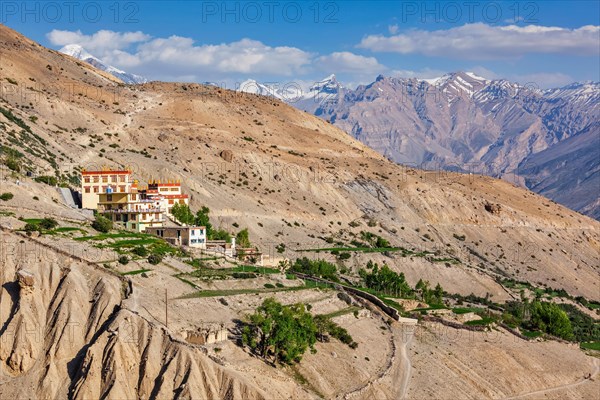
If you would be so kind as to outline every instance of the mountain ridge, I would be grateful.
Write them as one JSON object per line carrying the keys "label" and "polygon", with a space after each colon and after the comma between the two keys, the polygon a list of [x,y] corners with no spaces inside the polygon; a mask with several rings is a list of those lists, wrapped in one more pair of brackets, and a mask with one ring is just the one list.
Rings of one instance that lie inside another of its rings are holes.
{"label": "mountain ridge", "polygon": [[[473,171],[497,177],[511,176],[512,181],[527,185],[552,199],[559,199],[557,192],[540,189],[548,186],[533,182],[533,176],[520,177],[525,160],[530,164],[538,159],[532,156],[579,134],[590,125],[600,120],[600,82],[575,82],[558,88],[540,89],[531,85],[521,85],[505,79],[490,80],[469,72],[458,71],[431,79],[402,78],[379,76],[373,82],[350,89],[336,83],[327,85],[325,90],[311,90],[298,100],[287,103],[327,120],[395,162],[430,169],[440,168],[467,172]],[[598,218],[600,211],[596,199],[600,194],[595,189],[585,193],[576,188],[578,177],[584,171],[575,158],[566,168],[570,169],[569,184],[563,187],[563,192],[576,191],[587,199],[583,202],[570,196],[561,195],[560,200],[566,205]],[[586,151],[593,153],[595,142],[590,142]]]}

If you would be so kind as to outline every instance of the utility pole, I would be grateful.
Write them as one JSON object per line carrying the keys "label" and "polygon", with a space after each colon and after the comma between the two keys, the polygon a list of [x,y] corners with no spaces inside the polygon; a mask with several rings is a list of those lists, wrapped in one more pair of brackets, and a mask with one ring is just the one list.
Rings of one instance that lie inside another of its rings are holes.
{"label": "utility pole", "polygon": [[167,292],[168,294],[166,287],[165,290],[165,324],[168,329],[168,299]]}

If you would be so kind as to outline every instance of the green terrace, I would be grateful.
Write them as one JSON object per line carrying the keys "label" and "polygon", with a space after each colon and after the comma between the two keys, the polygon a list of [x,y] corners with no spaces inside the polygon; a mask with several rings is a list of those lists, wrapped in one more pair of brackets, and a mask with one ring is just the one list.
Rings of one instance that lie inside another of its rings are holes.
{"label": "green terrace", "polygon": [[[246,265],[235,265],[237,266],[226,268],[210,268],[202,266],[197,266],[193,272],[179,274],[180,277],[187,278],[194,277],[192,278],[207,279],[224,279],[233,278],[240,279],[255,278],[259,275],[281,274],[280,270],[272,268]],[[194,265],[194,261],[190,262],[187,263]]]}
{"label": "green terrace", "polygon": [[441,262],[455,264],[459,264],[460,260],[451,257],[437,258],[432,257],[437,253],[429,251],[415,251],[400,247],[327,247],[325,248],[297,249],[295,251],[300,253],[305,252],[313,252],[317,253],[326,252],[330,252],[335,255],[345,252],[366,253],[401,252],[401,257],[425,257],[432,262]]}
{"label": "green terrace", "polygon": [[287,287],[283,286],[279,287],[252,288],[238,289],[208,290],[202,290],[179,297],[179,299],[186,299],[210,297],[221,297],[248,294],[256,294],[269,293],[284,292],[306,290],[319,288],[320,289],[325,289],[332,288],[332,285],[308,280],[301,286],[295,286]]}

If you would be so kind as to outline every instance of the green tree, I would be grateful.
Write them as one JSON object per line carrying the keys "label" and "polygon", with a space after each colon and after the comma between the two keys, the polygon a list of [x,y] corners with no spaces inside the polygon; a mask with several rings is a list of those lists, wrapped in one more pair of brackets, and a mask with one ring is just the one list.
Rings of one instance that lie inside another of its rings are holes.
{"label": "green tree", "polygon": [[97,215],[94,222],[92,223],[92,227],[96,230],[103,233],[106,233],[113,229],[113,222],[110,220],[100,215]]}
{"label": "green tree", "polygon": [[568,340],[573,339],[573,328],[566,312],[561,309],[557,304],[548,302],[534,301],[530,306],[531,317],[529,323],[531,327],[558,337]]}
{"label": "green tree", "polygon": [[285,306],[270,297],[264,300],[262,304],[250,318],[250,322],[242,329],[242,340],[244,344],[249,346],[254,353],[265,359],[271,359],[276,363],[284,363],[289,364],[300,361],[305,351],[309,348],[313,348],[316,341],[317,327],[312,317],[303,304],[297,304]]}
{"label": "green tree", "polygon": [[183,224],[189,225],[193,225],[195,222],[195,216],[191,211],[188,205],[184,204],[175,204],[171,209],[171,213],[176,220]]}
{"label": "green tree", "polygon": [[442,304],[443,302],[443,296],[444,292],[443,289],[439,283],[438,283],[435,288],[434,291],[434,295],[436,303],[437,304]]}
{"label": "green tree", "polygon": [[43,218],[39,223],[39,227],[44,229],[47,230],[51,230],[57,227],[58,226],[58,222],[55,219],[51,218]]}
{"label": "green tree", "polygon": [[205,226],[206,230],[206,234],[209,239],[210,237],[211,239],[213,227],[212,229],[212,224],[210,223],[209,214],[210,211],[208,207],[203,206],[196,214],[195,217],[195,225],[200,226]]}
{"label": "green tree", "polygon": [[251,243],[249,239],[249,233],[247,228],[245,228],[237,233],[236,236],[236,245],[242,247],[251,247]]}

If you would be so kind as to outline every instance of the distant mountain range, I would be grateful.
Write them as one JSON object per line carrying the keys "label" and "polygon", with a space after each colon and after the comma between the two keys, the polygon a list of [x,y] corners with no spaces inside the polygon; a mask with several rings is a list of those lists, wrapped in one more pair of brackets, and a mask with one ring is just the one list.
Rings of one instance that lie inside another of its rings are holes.
{"label": "distant mountain range", "polygon": [[64,46],[64,47],[58,51],[90,64],[96,68],[106,72],[116,77],[125,83],[130,84],[137,84],[146,83],[147,79],[141,76],[125,72],[113,66],[107,64],[98,58],[87,52],[82,46],[74,44]]}
{"label": "distant mountain range", "polygon": [[439,168],[484,174],[513,180],[547,197],[600,220],[600,84],[596,82],[575,83],[561,88],[544,90],[504,80],[489,80],[468,72],[454,72],[435,79],[409,79],[378,76],[374,82],[351,89],[340,84],[333,75],[313,85],[306,93],[290,98],[274,91],[257,94],[272,95],[327,120],[394,161],[427,169]]}

